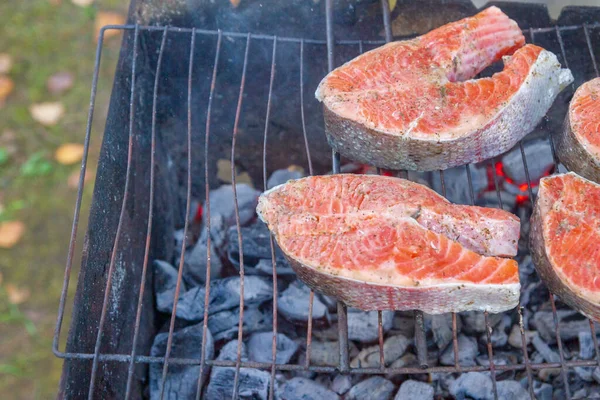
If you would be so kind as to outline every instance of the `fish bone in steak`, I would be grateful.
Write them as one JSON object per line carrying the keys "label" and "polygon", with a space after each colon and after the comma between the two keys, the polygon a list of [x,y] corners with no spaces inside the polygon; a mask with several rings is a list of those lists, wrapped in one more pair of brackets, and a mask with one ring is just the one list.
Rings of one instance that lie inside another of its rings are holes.
{"label": "fish bone in steak", "polygon": [[496,256],[516,254],[519,235],[519,219],[512,214],[498,209],[455,205],[424,186],[402,179],[381,176],[340,174],[310,177],[292,181],[274,188],[261,195],[257,209],[260,218],[266,223],[300,279],[316,290],[335,297],[348,305],[365,310],[385,309],[398,310],[418,309],[432,314],[472,310],[503,311],[517,306],[519,294],[518,266],[514,260]]}
{"label": "fish bone in steak", "polygon": [[555,131],[553,136],[557,155],[562,163],[570,170],[588,179],[600,183],[600,77],[585,83],[577,89],[570,103],[568,112],[566,116],[563,131]]}
{"label": "fish bone in steak", "polygon": [[559,296],[563,301],[596,321],[600,321],[600,237],[600,185],[581,177],[574,173],[568,173],[543,178],[540,182],[538,195],[531,221],[530,246],[535,266],[540,276],[551,291]]}
{"label": "fish bone in steak", "polygon": [[[476,15],[444,26],[412,40],[393,42],[363,54],[328,74],[317,87],[316,98],[323,103],[327,137],[332,148],[350,159],[388,169],[431,170],[444,169],[484,160],[505,152],[536,127],[560,91],[573,81],[571,71],[562,68],[554,54],[535,45],[527,44],[518,25],[496,7],[490,7]],[[485,68],[502,57],[505,69],[489,78],[472,79]]]}

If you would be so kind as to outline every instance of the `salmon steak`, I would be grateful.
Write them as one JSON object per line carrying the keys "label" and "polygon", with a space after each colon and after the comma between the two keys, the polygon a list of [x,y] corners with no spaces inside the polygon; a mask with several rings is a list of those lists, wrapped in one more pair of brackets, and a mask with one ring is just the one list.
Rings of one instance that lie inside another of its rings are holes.
{"label": "salmon steak", "polygon": [[[562,68],[554,54],[535,45],[527,44],[518,25],[496,7],[489,7],[477,15],[443,26],[415,39],[393,42],[363,54],[331,72],[321,82],[316,91],[316,98],[323,103],[326,132],[329,144],[342,155],[356,161],[388,169],[404,169],[425,171],[450,168],[491,158],[509,150],[539,123],[560,91],[573,81],[571,71]],[[491,77],[472,79],[487,67],[502,58],[505,68]]]}
{"label": "salmon steak", "polygon": [[565,121],[563,131],[555,131],[553,136],[557,155],[562,163],[570,170],[588,179],[600,183],[600,77],[585,83],[577,89],[570,103],[568,112]]}
{"label": "salmon steak", "polygon": [[530,246],[535,267],[538,273],[549,289],[569,305],[596,321],[600,321],[600,245],[600,186],[572,172],[543,178],[540,182],[538,195],[531,221]]}
{"label": "salmon steak", "polygon": [[521,223],[517,217],[503,210],[453,204],[427,187],[402,179],[384,176],[340,174],[303,178],[275,187],[261,195],[257,208],[258,215],[265,222],[300,279],[313,289],[334,297],[350,306],[366,310],[420,310],[433,314],[474,310],[498,312],[513,308],[517,305],[520,288],[517,263],[513,259],[500,257],[516,255]]}

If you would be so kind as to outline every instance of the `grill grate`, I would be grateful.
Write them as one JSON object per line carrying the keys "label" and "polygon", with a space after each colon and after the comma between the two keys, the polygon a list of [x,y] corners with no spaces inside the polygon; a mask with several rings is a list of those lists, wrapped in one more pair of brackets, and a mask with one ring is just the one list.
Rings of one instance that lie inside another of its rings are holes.
{"label": "grill grate", "polygon": [[[200,378],[208,366],[235,367],[234,398],[238,396],[240,368],[245,367],[269,370],[271,375],[269,398],[273,398],[276,371],[295,371],[308,370],[321,373],[384,374],[461,373],[473,371],[489,371],[492,377],[494,397],[498,398],[496,374],[506,371],[526,370],[529,394],[534,399],[532,371],[548,368],[560,368],[567,399],[571,398],[567,376],[569,368],[600,366],[600,353],[594,323],[589,320],[596,356],[595,360],[565,360],[554,296],[550,295],[560,362],[548,363],[532,363],[528,357],[521,305],[517,309],[524,362],[505,365],[494,365],[489,314],[484,312],[489,366],[460,366],[456,313],[452,314],[452,345],[454,352],[454,366],[428,366],[423,313],[415,312],[415,340],[419,367],[389,368],[384,363],[382,313],[378,311],[378,336],[380,359],[380,367],[362,368],[351,368],[349,362],[347,311],[345,304],[337,303],[339,354],[339,364],[335,366],[315,366],[310,364],[310,357],[313,329],[312,317],[308,321],[305,364],[276,364],[277,306],[278,288],[277,288],[275,247],[272,236],[270,242],[273,270],[273,326],[272,363],[241,361],[241,347],[243,336],[244,282],[241,278],[237,358],[233,361],[209,360],[205,359],[206,336],[209,307],[205,307],[201,359],[170,357],[175,321],[175,314],[181,286],[185,249],[185,242],[182,246],[165,358],[139,355],[136,351],[138,341],[152,230],[155,181],[156,123],[159,78],[167,37],[171,33],[190,34],[190,53],[187,83],[187,176],[186,216],[190,214],[192,178],[192,85],[195,42],[198,35],[216,37],[216,48],[207,106],[204,139],[207,230],[210,231],[209,175],[216,171],[209,171],[208,154],[211,135],[211,114],[223,39],[245,39],[244,58],[232,136],[231,159],[236,221],[239,245],[240,277],[244,276],[242,236],[236,191],[235,154],[250,49],[253,41],[272,41],[269,87],[263,139],[263,174],[265,191],[267,179],[267,149],[274,83],[277,71],[276,56],[278,46],[298,45],[299,49],[299,69],[300,113],[309,173],[313,174],[304,108],[304,62],[305,44],[326,46],[329,71],[334,68],[335,45],[356,46],[362,54],[364,44],[379,45],[392,40],[390,13],[387,0],[381,0],[385,41],[335,40],[332,19],[332,0],[326,0],[326,41],[318,40],[183,28],[133,25],[111,25],[102,29],[98,42],[82,162],[71,236],[53,344],[54,354],[65,359],[91,360],[92,366],[88,398],[93,398],[99,362],[129,363],[125,398],[130,398],[135,365],[139,363],[162,363],[162,389],[171,365],[200,365],[196,398],[201,396]],[[93,353],[80,353],[61,351],[59,342],[72,266],[79,220],[98,81],[98,73],[103,45],[104,33],[108,30],[133,31],[134,38],[131,79],[128,137],[127,168],[120,216],[107,273],[100,319]],[[162,37],[155,73],[152,108],[150,191],[144,259],[135,321],[132,350],[129,354],[102,354],[100,350],[106,319],[114,267],[119,248],[123,217],[128,199],[133,151],[133,123],[136,110],[135,100],[139,31],[161,31]],[[563,63],[569,67],[562,36],[563,32],[580,32],[585,39],[595,74],[599,75],[589,31],[600,28],[599,24],[591,25],[532,28],[528,30],[530,41],[534,44],[536,34],[555,33],[560,47]],[[522,141],[520,148],[530,199],[535,199]],[[466,165],[470,202],[474,205],[475,199],[470,166]],[[491,167],[499,206],[503,206],[496,169]],[[209,305],[210,287],[210,268],[206,268],[205,304]],[[340,172],[340,155],[332,152],[333,173]],[[443,171],[439,171],[442,195],[447,194]],[[308,315],[312,316],[314,292],[310,291]],[[208,234],[207,261],[210,266],[210,236]],[[396,176],[407,177],[407,171],[395,171]],[[554,161],[558,164],[552,140],[550,141]],[[186,237],[189,228],[187,218],[184,229]]]}

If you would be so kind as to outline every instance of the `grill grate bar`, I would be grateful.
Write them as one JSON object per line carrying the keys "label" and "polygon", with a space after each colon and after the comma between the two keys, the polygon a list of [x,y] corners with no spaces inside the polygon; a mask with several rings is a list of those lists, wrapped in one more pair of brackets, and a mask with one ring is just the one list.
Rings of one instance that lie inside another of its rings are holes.
{"label": "grill grate bar", "polygon": [[[523,323],[522,308],[519,300],[519,303],[517,307],[519,320],[519,329],[521,338],[523,357],[526,367],[527,376],[528,382],[528,388],[531,399],[534,399],[533,384],[533,380],[527,348],[527,341],[525,334]],[[521,140],[519,143],[526,178],[530,202],[533,205],[535,199],[533,191],[529,172],[525,153],[523,143]]]}
{"label": "grill grate bar", "polygon": [[[166,379],[168,371],[170,353],[172,349],[172,345],[173,335],[176,317],[176,313],[179,297],[184,266],[186,240],[189,227],[189,218],[191,206],[191,191],[192,181],[191,172],[192,160],[191,153],[192,149],[191,142],[192,133],[191,128],[191,102],[188,101],[187,108],[187,165],[187,184],[185,221],[184,226],[184,239],[182,243],[180,260],[179,261],[177,281],[174,296],[174,301],[170,321],[168,337],[164,363],[162,372],[160,398],[162,400],[164,396],[164,391]],[[190,100],[191,98],[191,73],[193,65],[193,58],[190,56],[190,63],[188,75],[188,94]],[[191,39],[191,46],[193,50],[195,42],[195,34]]]}
{"label": "grill grate bar", "polygon": [[72,226],[69,245],[68,249],[62,288],[54,333],[52,348],[55,355],[60,357],[63,353],[59,349],[59,342],[66,302],[76,243],[83,194],[83,190],[85,185],[85,175],[87,167],[87,163],[95,105],[99,74],[99,70],[104,39],[104,33],[107,28],[102,28],[99,33],[96,50],[91,90],[84,142],[84,150],[81,162],[79,180]]}
{"label": "grill grate bar", "polygon": [[[381,369],[385,368],[384,338],[383,325],[382,310],[377,310],[378,318],[378,333],[379,355],[380,358],[379,363]],[[390,19],[390,12],[388,0],[381,0],[382,13],[383,17],[383,22],[385,34],[385,40],[388,44],[392,39],[392,33]],[[362,41],[359,44],[359,53],[362,54],[363,50]],[[377,174],[381,176],[381,169],[377,167]]]}
{"label": "grill grate bar", "polygon": [[[356,374],[374,374],[379,375],[383,373],[408,374],[471,372],[489,371],[489,367],[481,366],[437,366],[424,369],[419,367],[404,367],[400,368],[386,367],[383,371],[379,367],[369,368],[350,368],[347,373]],[[98,359],[103,362],[112,362],[129,363],[131,359],[131,354],[99,354]],[[173,357],[169,359],[170,365],[201,365],[201,358],[179,358]],[[566,368],[583,367],[596,367],[599,363],[595,360],[574,360],[565,362]],[[61,358],[73,360],[93,360],[94,353],[60,353]],[[135,359],[135,363],[164,363],[164,357],[138,355]],[[271,363],[248,361],[241,361],[240,366],[245,368],[271,369]],[[306,366],[293,364],[277,364],[276,369],[282,371],[303,371],[307,370]],[[530,363],[531,370],[537,370],[551,368],[561,368],[561,362],[554,362],[550,363]],[[222,367],[235,367],[236,362],[227,360],[206,360],[206,365]],[[337,366],[315,366],[311,365],[308,369],[309,371],[331,373],[340,371]],[[496,371],[513,371],[526,369],[525,364],[496,365]]]}
{"label": "grill grate bar", "polygon": [[389,4],[389,0],[381,0],[382,11],[384,28],[385,36],[385,42],[388,43],[393,40],[393,34],[391,26],[390,8]]}
{"label": "grill grate bar", "polygon": [[[348,372],[349,368],[348,323],[347,308],[345,304],[337,301],[338,329],[339,359],[339,371],[343,373]],[[325,4],[326,22],[326,37],[328,61],[328,71],[332,71],[335,65],[334,48],[335,46],[333,30],[333,11],[332,0],[326,0]],[[332,149],[332,171],[335,174],[340,172],[340,154]],[[311,299],[313,294],[311,289]],[[312,313],[310,317],[312,318]]]}
{"label": "grill grate bar", "polygon": [[563,350],[562,340],[560,335],[559,324],[554,295],[550,292],[550,300],[552,309],[555,328],[555,332],[559,355],[560,359],[560,363],[561,373],[565,390],[565,394],[567,399],[571,399],[570,388],[569,388],[567,367],[565,362]]}
{"label": "grill grate bar", "polygon": [[[269,236],[272,265],[273,293],[273,303],[272,356],[271,378],[270,383],[269,400],[273,400],[274,392],[275,368],[276,361],[277,341],[278,324],[277,319],[278,314],[277,309],[277,297],[278,293],[277,280],[277,269],[274,242],[272,232]],[[277,37],[276,36],[273,40],[271,69],[267,105],[265,120],[263,151],[263,190],[267,192],[267,182],[268,178],[267,173],[267,141],[272,99],[273,86],[275,77],[276,63]]]}
{"label": "grill grate bar", "polygon": [[[148,211],[148,220],[143,264],[140,282],[140,291],[138,299],[131,354],[132,357],[129,365],[126,389],[125,399],[129,399],[131,392],[131,386],[134,369],[134,362],[139,335],[139,331],[145,288],[147,269],[149,258],[153,217],[154,191],[155,156],[156,144],[156,114],[158,85],[163,55],[164,48],[167,36],[167,27],[165,27],[162,37],[157,64],[153,92],[152,114],[151,127],[151,150],[150,173],[150,183]],[[187,87],[191,91],[191,84]]]}
{"label": "grill grate bar", "polygon": [[138,47],[139,30],[136,28],[134,32],[134,49],[132,63],[130,102],[130,116],[128,132],[128,144],[127,165],[123,196],[119,219],[113,244],[106,284],[104,290],[104,295],[94,352],[88,397],[88,399],[92,399],[94,394],[95,382],[99,360],[98,358],[103,334],[103,330],[106,318],[113,273],[116,262],[116,256],[119,245],[120,235],[125,212],[128,195],[131,171],[131,163],[133,151],[133,132],[135,104],[135,88],[136,66]]}
{"label": "grill grate bar", "polygon": [[[313,175],[312,159],[311,158],[309,144],[306,129],[304,107],[304,42],[300,41],[300,57],[299,61],[300,65],[300,106],[303,135],[309,171],[309,175]],[[309,297],[309,315],[307,331],[306,356],[305,366],[308,370],[310,363],[312,339],[312,321],[314,297],[314,293],[311,289]]]}
{"label": "grill grate bar", "polygon": [[303,63],[304,55],[304,41],[300,41],[300,46],[300,100],[302,128],[303,135],[305,146],[308,165],[309,171],[309,175],[313,176],[313,168],[309,144],[307,136],[305,117],[304,106],[304,61]]}
{"label": "grill grate bar", "polygon": [[489,321],[489,313],[485,310],[484,314],[486,333],[487,344],[487,348],[488,356],[490,364],[490,372],[492,380],[494,397],[495,400],[498,400],[498,396],[496,375],[495,364],[494,365],[492,344],[491,340],[492,328]]}
{"label": "grill grate bar", "polygon": [[522,350],[525,363],[526,370],[528,382],[528,389],[531,399],[535,399],[533,388],[533,384],[532,367],[529,358],[527,348],[527,340],[525,334],[521,303],[520,305],[520,300],[517,308],[518,312],[519,324],[519,328],[521,339]]}
{"label": "grill grate bar", "polygon": [[589,34],[589,26],[588,24],[584,24],[583,28],[586,41],[591,58],[596,77],[600,76],[600,75],[596,61],[595,55],[593,49],[592,43]]}
{"label": "grill grate bar", "polygon": [[[155,26],[126,24],[124,25],[108,25],[103,28],[104,31],[109,30],[135,30],[136,26],[142,31],[163,31],[163,26]],[[277,36],[278,40],[284,42],[299,43],[303,41],[310,44],[327,44],[327,40],[315,39],[304,39],[295,37]],[[222,35],[228,38],[246,38],[248,34],[239,32],[225,31],[221,31]],[[210,35],[217,36],[220,30],[194,29],[196,35]],[[531,31],[538,33],[547,33],[555,31],[556,27],[548,27],[544,28],[529,28],[522,32]],[[355,39],[343,39],[335,41],[335,44],[346,45],[357,45],[361,40]],[[251,34],[252,39],[272,41],[275,35],[261,34]],[[168,27],[168,31],[176,33],[191,33],[193,28],[172,27]],[[582,25],[557,26],[560,32],[572,31],[581,29]],[[383,40],[362,40],[365,44],[379,45],[387,43]],[[590,29],[600,28],[600,23],[596,23],[587,25]],[[406,36],[407,39],[415,36],[413,36]]]}
{"label": "grill grate bar", "polygon": [[242,235],[237,194],[236,185],[235,152],[236,142],[238,131],[238,126],[241,113],[245,83],[251,37],[248,33],[247,36],[244,58],[238,99],[232,136],[231,163],[231,174],[235,216],[238,238],[239,256],[240,272],[239,270],[240,280],[240,297],[238,334],[237,353],[233,391],[232,398],[234,400],[238,397],[239,387],[239,375],[240,369],[243,334],[244,298],[244,271],[243,240]]}
{"label": "grill grate bar", "polygon": [[205,306],[203,318],[203,332],[201,348],[201,359],[196,396],[196,400],[200,400],[202,388],[200,382],[203,375],[206,364],[206,347],[208,327],[208,319],[210,292],[211,272],[211,224],[210,203],[209,168],[208,161],[210,138],[210,130],[212,105],[214,97],[222,40],[222,36],[219,30],[216,47],[211,80],[207,109],[206,113],[204,159],[205,161],[205,207],[207,242],[207,261],[205,291],[205,297],[204,302]]}

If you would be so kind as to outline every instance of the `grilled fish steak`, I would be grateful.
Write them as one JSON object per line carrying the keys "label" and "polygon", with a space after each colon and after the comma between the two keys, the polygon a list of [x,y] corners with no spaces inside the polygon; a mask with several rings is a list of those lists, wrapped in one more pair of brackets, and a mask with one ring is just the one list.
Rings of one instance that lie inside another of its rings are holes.
{"label": "grilled fish steak", "polygon": [[570,170],[588,179],[600,183],[600,77],[585,83],[577,89],[570,103],[569,110],[565,119],[563,131],[554,131],[554,141],[557,155],[562,163]]}
{"label": "grilled fish steak", "polygon": [[538,195],[531,221],[530,246],[534,264],[540,276],[551,291],[559,296],[567,304],[577,309],[590,318],[600,321],[600,248],[598,244],[600,237],[600,185],[581,177],[574,173],[568,173],[541,178]]}
{"label": "grilled fish steak", "polygon": [[401,310],[419,309],[429,313],[457,312],[471,310],[503,311],[516,306],[520,290],[517,262],[496,255],[515,255],[520,231],[518,218],[503,210],[455,205],[424,186],[402,179],[371,175],[340,175],[305,177],[268,190],[260,197],[257,212],[269,228],[300,279],[316,290],[335,297],[351,306],[366,310],[384,309]]}
{"label": "grilled fish steak", "polygon": [[[538,124],[560,91],[573,80],[571,71],[561,68],[555,54],[534,45],[526,44],[520,28],[497,7],[491,7],[476,15],[444,26],[412,40],[393,42],[363,54],[328,74],[317,87],[316,98],[323,103],[327,138],[333,148],[350,159],[388,169],[432,170],[445,169],[490,158],[509,150]],[[471,79],[501,57],[504,62],[504,70],[488,78]]]}

